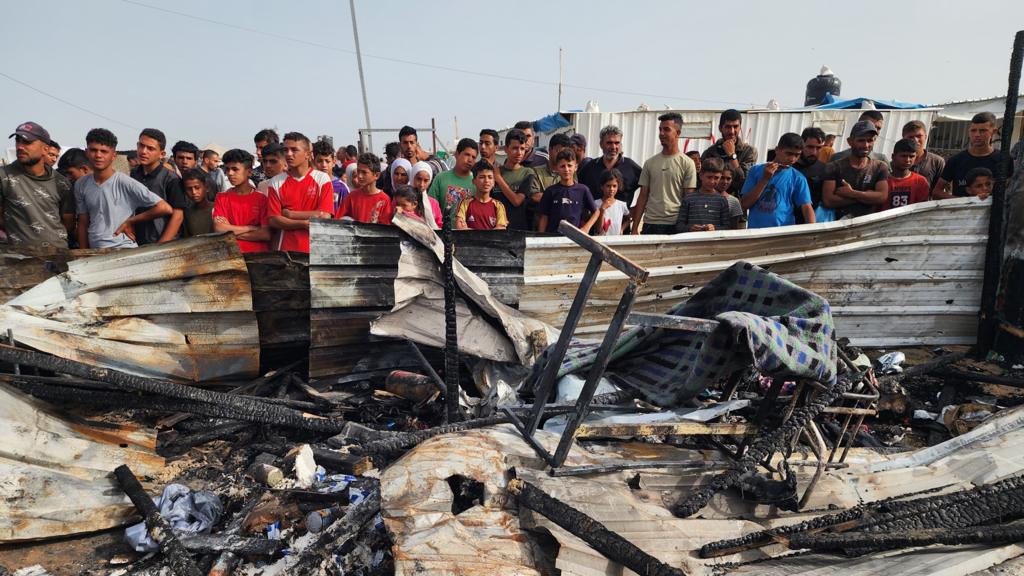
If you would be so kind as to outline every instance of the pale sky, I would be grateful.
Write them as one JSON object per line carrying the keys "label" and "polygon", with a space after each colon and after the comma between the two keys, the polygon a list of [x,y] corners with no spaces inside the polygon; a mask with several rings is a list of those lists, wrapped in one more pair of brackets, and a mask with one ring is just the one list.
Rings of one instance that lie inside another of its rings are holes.
{"label": "pale sky", "polygon": [[[1005,95],[1013,33],[1024,26],[1024,3],[1019,0],[804,2],[736,0],[731,2],[520,0],[516,2],[355,0],[373,127],[429,126],[434,116],[442,139],[451,143],[457,135],[475,137],[481,128],[501,128],[523,119],[532,120],[557,111],[558,47],[565,50],[563,110],[582,109],[591,98],[605,111],[631,110],[643,103],[652,108],[715,109],[763,106],[774,97],[785,107],[801,107],[806,83],[826,63],[843,81],[842,96],[893,99],[928,104]],[[3,2],[0,125],[9,135],[21,121],[42,123],[64,147],[82,146],[88,129],[105,126],[119,136],[119,149],[132,149],[141,127],[156,127],[168,134],[168,147],[178,139],[252,149],[252,135],[263,126],[333,137],[336,145],[354,143],[364,122],[348,1],[110,0],[27,2]],[[376,153],[396,135],[379,135],[373,140]]]}

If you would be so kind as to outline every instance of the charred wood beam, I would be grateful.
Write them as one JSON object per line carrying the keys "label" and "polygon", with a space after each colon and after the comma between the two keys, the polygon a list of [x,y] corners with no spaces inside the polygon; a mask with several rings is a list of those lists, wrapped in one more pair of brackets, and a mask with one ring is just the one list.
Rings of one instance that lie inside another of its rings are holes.
{"label": "charred wood beam", "polygon": [[1017,388],[1024,388],[1024,378],[1017,378],[1013,377],[963,371],[954,369],[944,369],[939,372],[939,375],[948,379],[955,379],[963,381],[971,381],[1012,387]]}
{"label": "charred wood beam", "polygon": [[683,576],[683,571],[665,564],[606,527],[600,522],[580,511],[552,497],[532,484],[519,479],[515,479],[509,482],[508,489],[515,497],[519,505],[538,513],[585,542],[595,550],[607,558],[639,574],[647,576]]}
{"label": "charred wood beam", "polygon": [[252,426],[250,422],[229,421],[228,422],[216,425],[207,430],[190,435],[178,438],[164,446],[163,451],[168,454],[181,454],[194,447],[213,441],[222,439],[242,431]]}
{"label": "charred wood beam", "polygon": [[452,233],[454,214],[454,208],[449,208],[444,216],[443,229],[444,259],[443,263],[444,281],[445,337],[444,353],[445,375],[445,391],[446,423],[452,423],[463,420],[459,403],[459,358],[456,307],[456,284],[453,265],[454,261],[454,241]]}
{"label": "charred wood beam", "polygon": [[[265,490],[259,489],[253,493],[237,513],[221,534],[224,535],[235,535],[239,534],[246,518],[249,514],[259,503]],[[230,576],[233,572],[240,559],[240,555],[229,549],[221,552],[214,562],[207,576]]]}
{"label": "charred wood beam", "polygon": [[797,524],[751,533],[739,538],[710,542],[699,550],[702,557],[709,558],[727,555],[768,545],[775,542],[788,542],[794,535],[818,532],[828,529],[835,531],[862,530],[877,530],[881,531],[960,528],[1013,516],[1024,514],[1024,476],[1016,476],[994,483],[952,493],[904,500],[912,494],[869,504],[864,504],[836,513],[820,516]]}
{"label": "charred wood beam", "polygon": [[117,482],[144,518],[150,537],[157,542],[166,559],[168,567],[179,576],[201,576],[201,572],[183,545],[174,534],[167,520],[162,517],[152,499],[145,491],[127,465],[120,465],[114,472]]}
{"label": "charred wood beam", "polygon": [[790,549],[871,551],[934,545],[1003,544],[1024,541],[1024,526],[1018,525],[1007,526],[997,525],[950,529],[936,529],[906,532],[893,532],[875,533],[853,532],[834,534],[798,534],[790,538],[789,545]]}
{"label": "charred wood beam", "polygon": [[346,542],[359,535],[363,529],[380,511],[381,503],[379,487],[374,487],[360,504],[350,505],[345,515],[322,532],[320,536],[302,552],[291,569],[292,573],[299,574],[319,574],[325,564],[333,562],[337,550],[343,546]]}
{"label": "charred wood beam", "polygon": [[228,552],[237,556],[271,556],[280,552],[284,546],[284,541],[265,538],[251,538],[242,536],[238,534],[218,534],[212,535],[196,534],[181,538],[181,542],[185,549],[192,553],[205,554]]}
{"label": "charred wood beam", "polygon": [[110,383],[126,390],[160,395],[179,400],[216,405],[230,410],[230,414],[225,417],[262,424],[269,424],[316,432],[339,433],[344,423],[340,421],[320,418],[281,406],[271,405],[235,395],[201,389],[171,382],[136,376],[108,369],[95,367],[75,361],[0,344],[0,360]]}
{"label": "charred wood beam", "polygon": [[329,471],[352,475],[361,475],[374,467],[369,457],[360,455],[340,452],[335,450],[312,446],[315,461]]}
{"label": "charred wood beam", "polygon": [[758,463],[765,461],[775,452],[784,450],[787,443],[793,435],[821,414],[825,408],[831,405],[851,387],[851,381],[845,376],[841,376],[834,385],[817,395],[806,405],[796,409],[789,418],[777,428],[762,432],[736,464],[735,468],[714,477],[710,482],[696,490],[683,500],[670,509],[677,517],[690,517],[705,506],[716,493],[736,485],[745,474],[755,469]]}

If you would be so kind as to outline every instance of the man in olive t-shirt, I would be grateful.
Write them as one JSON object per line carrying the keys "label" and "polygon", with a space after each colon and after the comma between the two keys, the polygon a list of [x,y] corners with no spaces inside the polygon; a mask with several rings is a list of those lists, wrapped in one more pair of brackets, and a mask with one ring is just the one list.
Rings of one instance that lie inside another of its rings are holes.
{"label": "man in olive t-shirt", "polygon": [[45,162],[50,140],[48,132],[36,123],[26,122],[19,126],[11,136],[15,137],[17,160],[8,166],[0,167],[0,230],[6,233],[7,241],[14,244],[38,248],[68,249],[68,230],[73,226],[75,209],[70,183]]}
{"label": "man in olive t-shirt", "polygon": [[681,202],[684,195],[696,188],[696,172],[694,162],[679,150],[679,140],[682,124],[682,116],[677,113],[668,113],[659,117],[659,138],[663,151],[645,161],[639,180],[639,193],[633,215],[632,234],[639,234],[643,217],[642,229],[644,234],[673,234]]}

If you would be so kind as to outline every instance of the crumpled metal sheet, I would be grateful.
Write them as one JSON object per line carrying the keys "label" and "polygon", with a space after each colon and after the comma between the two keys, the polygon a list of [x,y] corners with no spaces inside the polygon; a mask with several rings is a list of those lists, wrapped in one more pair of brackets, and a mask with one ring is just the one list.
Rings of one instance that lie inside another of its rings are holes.
{"label": "crumpled metal sheet", "polygon": [[11,328],[15,342],[65,358],[141,376],[191,381],[255,376],[259,367],[259,336],[246,263],[232,237],[223,234],[200,237],[69,261],[67,271],[44,281],[0,306],[0,334]]}
{"label": "crumpled metal sheet", "polygon": [[135,515],[134,507],[117,485],[109,472],[119,465],[127,464],[140,476],[154,477],[163,470],[164,460],[155,454],[156,434],[130,426],[97,427],[64,419],[43,403],[7,386],[0,385],[0,477],[0,542],[33,540],[101,530],[124,524]]}

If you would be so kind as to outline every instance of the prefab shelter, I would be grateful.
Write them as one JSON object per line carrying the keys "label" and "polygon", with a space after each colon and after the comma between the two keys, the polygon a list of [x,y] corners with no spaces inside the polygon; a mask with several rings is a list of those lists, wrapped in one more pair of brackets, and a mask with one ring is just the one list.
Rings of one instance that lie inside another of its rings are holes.
{"label": "prefab shelter", "polygon": [[[957,151],[967,148],[969,141],[968,130],[973,116],[982,112],[990,112],[997,117],[997,139],[1001,137],[1001,128],[1006,105],[1005,97],[984,99],[961,101],[938,105],[939,111],[934,120],[933,126],[929,133],[928,149],[933,150]],[[1024,96],[1018,102],[1013,133],[1010,144],[1002,147],[1008,149],[1015,143],[1019,141],[1024,133]]]}

